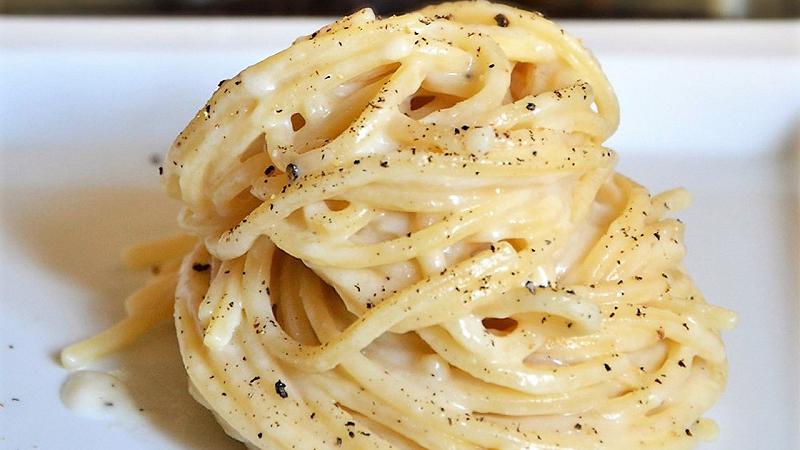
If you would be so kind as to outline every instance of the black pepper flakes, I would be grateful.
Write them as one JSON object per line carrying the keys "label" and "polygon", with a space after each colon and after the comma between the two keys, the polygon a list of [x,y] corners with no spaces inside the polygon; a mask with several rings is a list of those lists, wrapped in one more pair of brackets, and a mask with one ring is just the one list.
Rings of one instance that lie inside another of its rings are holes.
{"label": "black pepper flakes", "polygon": [[530,102],[526,104],[526,109],[530,111],[534,111],[536,107],[536,105],[534,103]]}
{"label": "black pepper flakes", "polygon": [[275,169],[274,165],[270,165],[264,170],[264,174],[265,176],[269,176],[273,173]]}
{"label": "black pepper flakes", "polygon": [[280,379],[275,382],[275,390],[278,395],[282,398],[287,398],[288,394],[286,390],[286,385],[287,384],[283,383]]}
{"label": "black pepper flakes", "polygon": [[295,164],[293,163],[289,163],[286,168],[286,171],[287,177],[290,182],[295,181],[300,175],[300,171],[299,167]]}
{"label": "black pepper flakes", "polygon": [[498,14],[494,17],[495,23],[496,21],[497,26],[504,27],[508,27],[509,25],[509,21],[507,17],[503,14]]}
{"label": "black pepper flakes", "polygon": [[612,370],[611,366],[607,363],[605,363],[603,364],[606,371],[610,372]]}
{"label": "black pepper flakes", "polygon": [[210,264],[197,262],[192,265],[192,268],[194,271],[201,272],[208,270],[211,266]]}

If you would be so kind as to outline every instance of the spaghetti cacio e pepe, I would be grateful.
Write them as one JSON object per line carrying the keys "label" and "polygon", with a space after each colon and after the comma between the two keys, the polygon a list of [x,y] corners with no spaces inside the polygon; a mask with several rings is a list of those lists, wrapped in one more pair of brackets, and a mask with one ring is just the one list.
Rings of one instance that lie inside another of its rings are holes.
{"label": "spaghetti cacio e pepe", "polygon": [[179,222],[187,234],[132,249],[126,256],[132,266],[160,265],[161,272],[127,302],[129,316],[109,331],[67,348],[61,356],[66,366],[77,366],[126,344],[173,310],[181,352],[195,398],[214,412],[228,433],[256,448],[267,449],[621,449],[685,449],[715,435],[715,424],[701,415],[714,404],[725,384],[727,369],[720,331],[733,327],[735,314],[707,303],[683,269],[682,223],[666,215],[688,203],[683,189],[651,196],[646,189],[613,170],[618,156],[602,144],[618,127],[617,98],[595,59],[573,38],[541,15],[487,2],[455,2],[378,20],[368,8],[335,22],[224,82],[170,147],[162,174],[167,192],[184,203]]}

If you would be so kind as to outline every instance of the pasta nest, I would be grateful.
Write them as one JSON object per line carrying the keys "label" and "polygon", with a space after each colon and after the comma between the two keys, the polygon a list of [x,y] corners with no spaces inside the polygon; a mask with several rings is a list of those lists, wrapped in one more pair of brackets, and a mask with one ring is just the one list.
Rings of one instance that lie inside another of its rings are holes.
{"label": "pasta nest", "polygon": [[180,225],[201,240],[180,266],[174,313],[180,347],[195,397],[213,411],[230,434],[256,448],[450,449],[689,448],[714,434],[714,423],[700,416],[715,403],[726,381],[725,352],[718,332],[733,326],[734,314],[707,303],[683,269],[682,223],[665,215],[689,201],[682,189],[654,196],[614,170],[617,154],[602,145],[618,126],[618,101],[597,62],[580,42],[540,15],[486,2],[456,2],[380,20],[367,8],[296,41],[291,47],[224,81],[173,144],[163,169],[167,192],[183,202]]}

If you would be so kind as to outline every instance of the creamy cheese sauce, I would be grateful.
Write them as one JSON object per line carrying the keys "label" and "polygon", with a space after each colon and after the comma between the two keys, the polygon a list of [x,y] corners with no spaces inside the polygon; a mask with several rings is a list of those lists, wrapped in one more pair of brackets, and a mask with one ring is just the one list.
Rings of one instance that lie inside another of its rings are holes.
{"label": "creamy cheese sauce", "polygon": [[137,413],[138,409],[127,387],[122,380],[108,373],[86,370],[71,373],[61,388],[60,395],[62,401],[65,406],[79,415],[96,419],[106,420],[131,417]]}

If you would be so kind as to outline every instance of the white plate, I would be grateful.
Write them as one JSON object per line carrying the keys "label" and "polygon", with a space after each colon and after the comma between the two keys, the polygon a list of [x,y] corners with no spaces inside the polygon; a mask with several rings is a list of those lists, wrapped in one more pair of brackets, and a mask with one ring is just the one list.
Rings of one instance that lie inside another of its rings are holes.
{"label": "white plate", "polygon": [[[324,22],[316,19],[165,20],[5,19],[0,19],[0,132],[2,159],[0,366],[0,449],[222,449],[242,447],[224,436],[208,413],[190,399],[172,331],[168,325],[100,367],[117,368],[145,412],[135,420],[96,422],[77,416],[61,406],[58,394],[66,373],[53,359],[61,347],[109,325],[122,315],[121,299],[138,285],[142,275],[125,272],[116,259],[121,246],[170,231],[175,207],[161,194],[151,154],[160,154],[222,79],[286,46],[294,36],[310,32]],[[800,28],[797,22],[733,23],[572,22],[565,28],[584,39],[600,58],[618,92],[622,106],[622,126],[611,143],[622,155],[621,169],[655,190],[683,184],[695,194],[695,205],[680,215],[687,223],[688,267],[711,301],[741,313],[739,327],[725,335],[730,361],[730,384],[720,403],[709,414],[720,422],[722,436],[704,449],[798,449],[798,228],[797,143],[793,144],[800,107]]]}

